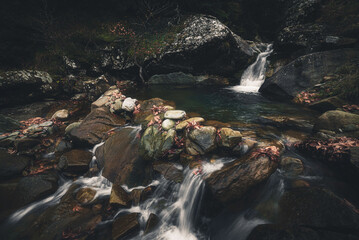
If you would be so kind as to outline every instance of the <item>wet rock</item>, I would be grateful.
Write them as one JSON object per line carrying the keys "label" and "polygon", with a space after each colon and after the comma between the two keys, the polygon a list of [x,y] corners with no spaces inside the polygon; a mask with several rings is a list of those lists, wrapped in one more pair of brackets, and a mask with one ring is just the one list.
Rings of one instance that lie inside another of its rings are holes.
{"label": "wet rock", "polygon": [[23,138],[21,139],[16,139],[14,142],[14,144],[17,150],[18,151],[20,152],[29,150],[38,145],[42,143],[41,142],[39,139],[33,138]]}
{"label": "wet rock", "polygon": [[67,120],[69,116],[69,111],[65,109],[61,109],[63,110],[57,110],[59,111],[55,112],[51,118],[52,119],[54,119],[62,121]]}
{"label": "wet rock", "polygon": [[239,199],[245,195],[248,191],[260,183],[264,181],[270,177],[273,172],[277,169],[277,163],[271,160],[265,156],[256,157],[246,157],[235,161],[229,164],[220,170],[213,172],[206,180],[206,184],[216,199],[223,203],[230,202],[234,200]]}
{"label": "wet rock", "polygon": [[30,164],[31,158],[21,155],[10,154],[5,150],[0,149],[0,179],[4,179],[16,176],[20,176],[25,168]]}
{"label": "wet rock", "polygon": [[333,97],[329,97],[313,103],[309,105],[309,108],[323,113],[327,111],[334,110],[338,108],[341,108],[345,103],[344,101],[335,96]]}
{"label": "wet rock", "polygon": [[164,118],[168,119],[177,120],[183,119],[186,115],[185,111],[179,110],[170,110],[165,113]]}
{"label": "wet rock", "polygon": [[135,189],[130,192],[130,197],[133,202],[133,205],[138,206],[141,200],[141,196],[142,190],[140,189]]}
{"label": "wet rock", "polygon": [[176,135],[176,131],[172,129],[171,129],[167,132],[161,132],[157,126],[152,126],[148,128],[147,128],[144,133],[141,139],[140,152],[141,156],[148,160],[160,159],[160,158],[165,156],[167,153],[172,147],[174,143],[174,139]]}
{"label": "wet rock", "polygon": [[100,108],[104,108],[105,106],[109,101],[108,96],[104,95],[105,96],[102,96],[96,100],[96,101],[91,104],[91,109]]}
{"label": "wet rock", "polygon": [[90,203],[94,198],[96,194],[96,191],[94,189],[90,188],[81,188],[76,194],[76,199],[79,203],[84,205]]}
{"label": "wet rock", "polygon": [[190,118],[186,120],[182,121],[178,124],[177,124],[175,129],[178,131],[185,129],[188,125],[190,123],[195,123],[199,124],[204,122],[205,120],[203,118],[199,117],[193,117],[191,118]]}
{"label": "wet rock", "polygon": [[129,194],[117,183],[114,183],[111,190],[110,200],[109,201],[111,205],[113,205],[126,208],[131,206],[132,200]]}
{"label": "wet rock", "polygon": [[219,134],[220,136],[218,142],[219,146],[230,148],[232,148],[239,144],[241,142],[242,138],[241,132],[233,130],[229,128],[221,128]]}
{"label": "wet rock", "polygon": [[176,182],[182,182],[183,178],[183,171],[182,173],[183,168],[177,164],[166,162],[155,162],[153,166],[154,171],[159,172],[165,179],[170,180]]}
{"label": "wet rock", "polygon": [[303,173],[304,169],[304,167],[302,162],[300,159],[291,157],[283,157],[280,162],[280,168],[283,170],[285,175],[290,176],[297,176]]}
{"label": "wet rock", "polygon": [[124,239],[125,237],[128,238],[134,235],[140,231],[140,224],[138,220],[138,219],[140,215],[139,213],[130,213],[132,214],[123,215],[119,217],[113,222],[112,229],[112,239],[118,240],[119,239]]}
{"label": "wet rock", "polygon": [[353,147],[351,148],[350,149],[350,162],[359,172],[359,147]]}
{"label": "wet rock", "polygon": [[268,96],[279,99],[292,99],[300,92],[317,84],[320,83],[324,76],[326,76],[331,73],[335,72],[337,68],[343,65],[359,54],[356,50],[346,49],[342,50],[337,50],[314,53],[300,57],[283,67],[270,78],[267,79],[261,87],[259,91]]}
{"label": "wet rock", "polygon": [[64,152],[69,150],[73,147],[72,146],[71,142],[65,140],[61,140],[56,146],[55,148],[55,152]]}
{"label": "wet rock", "polygon": [[92,158],[92,153],[88,151],[76,149],[70,151],[63,154],[60,158],[59,162],[57,166],[58,169],[65,172],[77,174],[85,173],[89,168],[89,163],[91,162]]}
{"label": "wet rock", "polygon": [[146,234],[154,230],[160,221],[159,217],[156,215],[152,213],[151,213],[147,221],[145,229],[144,234]]}
{"label": "wet rock", "polygon": [[342,111],[338,110],[333,110],[335,111],[329,111],[321,115],[314,126],[313,131],[316,132],[320,130],[326,130],[333,131],[337,133],[345,132],[349,134],[353,134],[355,136],[359,136],[359,127],[356,126],[359,122],[359,115]]}
{"label": "wet rock", "polygon": [[137,100],[138,99],[133,99],[129,97],[127,98],[123,101],[122,106],[121,106],[123,110],[130,112],[133,112],[136,106]]}
{"label": "wet rock", "polygon": [[250,240],[263,240],[267,239],[286,240],[290,239],[293,240],[300,240],[304,239],[309,240],[319,240],[317,239],[335,240],[339,239],[346,240],[353,240],[357,239],[356,234],[346,233],[337,232],[330,229],[326,230],[326,229],[321,230],[319,229],[313,229],[309,227],[303,226],[290,226],[271,224],[263,224],[255,227],[250,234],[247,239]]}
{"label": "wet rock", "polygon": [[120,99],[116,99],[114,105],[113,103],[113,108],[114,112],[117,112],[121,110],[122,109],[123,101]]}
{"label": "wet rock", "polygon": [[25,177],[20,180],[15,191],[16,200],[15,198],[12,204],[15,206],[23,206],[35,201],[42,199],[47,196],[55,192],[58,186],[58,178],[56,174],[50,173],[48,174],[44,174]]}
{"label": "wet rock", "polygon": [[285,193],[279,201],[280,208],[279,215],[280,223],[285,224],[310,226],[311,228],[330,229],[336,229],[340,231],[351,232],[358,232],[359,228],[359,215],[355,207],[345,200],[341,199],[328,190],[317,188],[297,188]]}
{"label": "wet rock", "polygon": [[122,119],[112,114],[106,109],[100,108],[95,108],[90,114],[86,116],[84,120],[80,123],[78,127],[73,128],[68,132],[73,141],[75,145],[82,146],[91,147],[101,142],[105,135],[110,129],[123,125],[125,121]]}
{"label": "wet rock", "polygon": [[162,123],[162,128],[166,131],[170,130],[171,129],[175,126],[175,122],[174,121],[169,119],[165,119]]}
{"label": "wet rock", "polygon": [[28,70],[22,70],[20,71],[13,71],[3,72],[0,76],[0,106],[9,105],[15,105],[21,103],[27,103],[34,100],[43,98],[53,96],[58,85],[53,81],[51,77],[47,72]]}
{"label": "wet rock", "polygon": [[112,136],[108,138],[104,144],[97,149],[96,154],[99,169],[103,169],[102,175],[112,182],[115,182],[121,185],[125,184],[129,186],[137,186],[142,184],[147,175],[145,172],[146,164],[140,156],[138,151],[140,139],[138,134],[140,129],[127,127],[129,128],[123,128],[115,132]]}
{"label": "wet rock", "polygon": [[249,152],[253,149],[258,145],[258,142],[254,140],[250,139],[243,139],[241,143],[233,148],[233,152],[239,155],[243,155],[242,156]]}
{"label": "wet rock", "polygon": [[207,126],[192,130],[188,135],[189,139],[199,147],[201,149],[195,149],[198,151],[202,154],[207,153],[214,150],[216,147],[216,140],[215,142],[216,136],[216,128],[208,126]]}

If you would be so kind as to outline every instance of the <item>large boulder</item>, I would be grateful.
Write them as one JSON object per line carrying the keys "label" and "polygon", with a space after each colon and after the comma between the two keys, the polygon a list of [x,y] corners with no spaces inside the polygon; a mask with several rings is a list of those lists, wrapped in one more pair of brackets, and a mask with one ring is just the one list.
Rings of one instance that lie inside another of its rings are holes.
{"label": "large boulder", "polygon": [[80,123],[78,127],[74,128],[68,133],[72,139],[75,145],[82,146],[90,147],[101,142],[105,136],[106,133],[113,128],[123,125],[125,123],[124,120],[110,113],[108,109],[102,108],[96,108],[92,110],[90,114],[86,116],[84,120]]}
{"label": "large boulder", "polygon": [[342,50],[337,50],[314,53],[300,57],[283,67],[271,77],[265,80],[259,91],[270,97],[280,99],[293,99],[297,94],[306,89],[314,86],[322,81],[323,77],[331,73],[335,72],[337,68],[359,55],[359,51],[350,49],[340,49]]}
{"label": "large boulder", "polygon": [[21,176],[22,173],[25,168],[30,164],[31,158],[21,155],[14,155],[10,154],[5,150],[0,149],[0,179],[8,178],[16,176]]}
{"label": "large boulder", "polygon": [[359,214],[356,208],[346,200],[341,199],[328,190],[317,188],[296,188],[284,194],[280,200],[279,205],[279,222],[282,224],[309,226],[318,229],[336,229],[345,232],[359,232]]}
{"label": "large boulder", "polygon": [[193,76],[193,75],[188,73],[188,74],[181,72],[173,72],[175,73],[153,75],[148,81],[149,85],[189,85],[193,86],[200,85],[205,85],[210,86],[208,85],[217,86],[224,86],[229,85],[229,82],[227,78],[223,78],[216,76],[210,76],[206,75],[198,76]]}
{"label": "large boulder", "polygon": [[52,173],[31,176],[25,177],[20,180],[15,191],[16,199],[12,203],[13,206],[23,206],[35,201],[39,200],[53,193],[57,190],[58,184],[58,179],[57,175]]}
{"label": "large boulder", "polygon": [[322,130],[327,130],[332,131],[338,133],[346,133],[350,135],[357,136],[359,136],[359,125],[358,127],[359,119],[359,115],[338,110],[332,110],[334,111],[330,111],[326,112],[319,117],[315,125],[314,126],[313,131],[316,132]]}
{"label": "large boulder", "polygon": [[129,213],[131,214],[123,215],[114,220],[114,221],[112,225],[112,239],[116,240],[121,239],[128,238],[132,236],[140,231],[140,224],[138,220],[138,219],[140,215],[139,213]]}
{"label": "large boulder", "polygon": [[155,162],[153,165],[153,167],[154,171],[159,172],[165,179],[170,180],[176,182],[182,182],[183,178],[183,170],[182,166],[179,166],[174,163],[166,162]]}
{"label": "large boulder", "polygon": [[50,75],[46,72],[29,70],[22,70],[20,71],[11,71],[5,72],[0,74],[0,106],[9,105],[15,105],[21,103],[25,103],[38,99],[43,99],[41,98],[52,96],[55,92],[57,85],[52,79]]}
{"label": "large boulder", "polygon": [[[161,52],[155,56],[148,56],[144,62],[143,67],[150,76],[156,74],[176,72],[180,71],[190,73],[207,73],[221,75],[229,75],[238,71],[238,69],[244,68],[248,65],[248,61],[254,54],[254,52],[247,42],[235,34],[226,26],[213,16],[197,15],[188,17],[184,23],[181,30],[177,33],[174,40],[167,45],[161,46]],[[107,47],[103,52],[101,60],[101,64],[103,68],[120,71],[133,72],[136,66],[132,58],[126,55],[122,50],[117,47]]]}
{"label": "large boulder", "polygon": [[102,175],[112,182],[120,185],[125,184],[130,186],[134,186],[142,184],[145,177],[145,163],[139,156],[138,148],[140,143],[139,134],[140,129],[136,128],[127,127],[121,129],[108,138],[105,143],[96,150],[96,158],[98,163],[99,169],[103,169]]}
{"label": "large boulder", "polygon": [[225,203],[242,198],[248,191],[260,183],[264,181],[270,177],[273,172],[277,169],[278,164],[274,161],[265,156],[258,157],[245,157],[245,158],[236,160],[224,167],[220,170],[213,172],[210,176],[206,178],[206,186],[208,186],[214,197],[221,202]]}

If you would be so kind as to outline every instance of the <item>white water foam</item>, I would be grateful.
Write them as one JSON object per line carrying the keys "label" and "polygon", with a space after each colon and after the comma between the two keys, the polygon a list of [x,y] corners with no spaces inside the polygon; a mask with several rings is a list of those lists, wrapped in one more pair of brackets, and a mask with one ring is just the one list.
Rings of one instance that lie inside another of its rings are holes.
{"label": "white water foam", "polygon": [[255,62],[246,69],[241,78],[240,85],[235,86],[230,88],[232,90],[237,92],[256,93],[264,82],[265,80],[267,58],[273,51],[272,44],[268,44],[266,50],[263,52],[259,53]]}

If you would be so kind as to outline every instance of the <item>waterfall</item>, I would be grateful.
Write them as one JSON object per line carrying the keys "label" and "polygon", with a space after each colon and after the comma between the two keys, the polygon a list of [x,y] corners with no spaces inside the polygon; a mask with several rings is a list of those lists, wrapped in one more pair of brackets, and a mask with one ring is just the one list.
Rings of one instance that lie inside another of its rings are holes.
{"label": "waterfall", "polygon": [[273,51],[272,44],[268,44],[265,51],[259,53],[255,62],[246,69],[243,74],[241,78],[240,85],[235,86],[231,88],[233,90],[237,92],[249,92],[253,93],[258,92],[259,89],[264,82],[265,80],[267,58]]}

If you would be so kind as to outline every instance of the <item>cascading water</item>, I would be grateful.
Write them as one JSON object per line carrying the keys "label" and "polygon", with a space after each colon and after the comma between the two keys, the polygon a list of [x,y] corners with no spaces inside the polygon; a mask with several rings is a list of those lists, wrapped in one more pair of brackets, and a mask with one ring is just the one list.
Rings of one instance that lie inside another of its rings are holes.
{"label": "cascading water", "polygon": [[253,93],[258,92],[259,89],[264,82],[265,80],[267,58],[273,51],[272,44],[268,44],[265,51],[258,54],[256,61],[245,70],[241,78],[240,85],[235,86],[231,88],[233,90],[237,92],[246,92]]}

